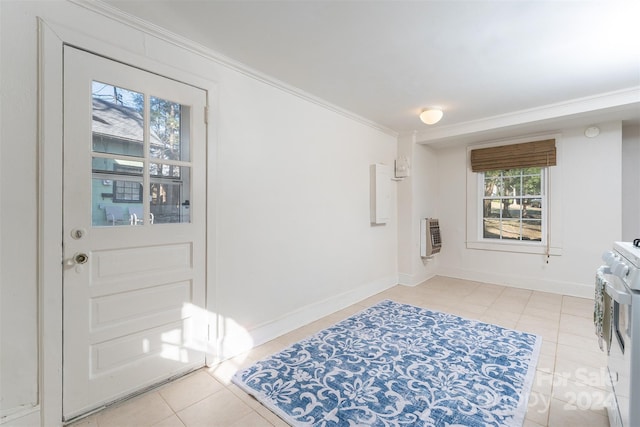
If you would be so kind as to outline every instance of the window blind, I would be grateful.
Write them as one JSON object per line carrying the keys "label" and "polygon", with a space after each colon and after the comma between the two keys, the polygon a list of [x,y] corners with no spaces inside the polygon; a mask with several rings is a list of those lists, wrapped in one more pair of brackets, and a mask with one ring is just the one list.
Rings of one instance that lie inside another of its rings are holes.
{"label": "window blind", "polygon": [[545,140],[471,150],[471,166],[473,172],[481,172],[495,170],[501,170],[532,167],[544,167],[556,165],[556,152],[555,139]]}

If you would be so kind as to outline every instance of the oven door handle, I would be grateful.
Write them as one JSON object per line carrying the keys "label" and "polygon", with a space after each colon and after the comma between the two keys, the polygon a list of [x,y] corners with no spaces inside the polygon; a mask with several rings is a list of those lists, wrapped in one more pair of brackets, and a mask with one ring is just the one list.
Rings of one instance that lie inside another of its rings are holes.
{"label": "oven door handle", "polygon": [[632,297],[630,293],[620,289],[609,281],[607,281],[605,291],[610,297],[618,303],[624,305],[630,305],[632,301]]}

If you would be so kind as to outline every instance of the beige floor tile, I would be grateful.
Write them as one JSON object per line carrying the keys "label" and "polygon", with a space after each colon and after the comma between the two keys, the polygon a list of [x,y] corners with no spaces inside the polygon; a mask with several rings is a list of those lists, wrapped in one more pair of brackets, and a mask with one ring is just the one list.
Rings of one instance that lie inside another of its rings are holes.
{"label": "beige floor tile", "polygon": [[445,291],[441,291],[437,292],[434,292],[423,295],[421,299],[428,302],[432,303],[436,303],[443,304],[448,306],[453,305],[460,303],[463,298],[447,292]]}
{"label": "beige floor tile", "polygon": [[525,419],[542,426],[546,426],[548,417],[551,397],[549,395],[534,391],[530,393]]}
{"label": "beige floor tile", "polygon": [[532,387],[532,391],[540,393],[544,395],[551,395],[553,385],[554,377],[552,373],[537,370],[535,375],[534,380]]}
{"label": "beige floor tile", "polygon": [[233,424],[252,412],[251,408],[229,390],[224,389],[176,413],[186,427],[207,427],[228,426]]}
{"label": "beige floor tile", "polygon": [[458,295],[467,295],[475,290],[481,283],[466,280],[441,276],[436,276],[423,284],[427,288],[441,290]]}
{"label": "beige floor tile", "polygon": [[507,288],[506,286],[494,284],[486,283],[482,283],[478,282],[479,286],[475,290],[480,291],[487,293],[497,293],[499,294]]}
{"label": "beige floor tile", "polygon": [[231,383],[231,379],[238,371],[250,366],[255,362],[251,359],[243,355],[222,362],[206,369],[209,374],[218,381],[225,386]]}
{"label": "beige floor tile", "polygon": [[153,425],[153,427],[185,427],[177,415],[173,415],[163,420],[158,423]]}
{"label": "beige floor tile", "polygon": [[356,303],[360,310],[367,308],[376,304],[386,299],[393,299],[385,292],[389,291],[385,291],[367,298]]}
{"label": "beige floor tile", "polygon": [[546,427],[546,424],[544,425],[536,423],[530,420],[525,418],[525,420],[523,424],[523,427]]}
{"label": "beige floor tile", "polygon": [[519,323],[527,323],[540,326],[542,327],[559,329],[559,323],[558,319],[550,316],[534,315],[527,313],[526,308],[519,319]]}
{"label": "beige floor tile", "polygon": [[558,336],[558,343],[571,347],[577,351],[592,351],[596,352],[601,351],[599,346],[597,337],[594,333],[589,336],[582,335],[578,335],[570,332],[563,331],[561,327]]}
{"label": "beige floor tile", "polygon": [[534,307],[529,304],[527,304],[522,313],[522,315],[539,319],[547,320],[548,321],[553,322],[557,325],[559,325],[560,317],[560,309],[555,309],[542,308]]}
{"label": "beige floor tile", "polygon": [[252,396],[248,394],[234,384],[233,384],[228,387],[228,389],[242,400],[246,404],[265,419],[275,426],[289,426],[280,417],[268,409],[259,402]]}
{"label": "beige floor tile", "polygon": [[258,361],[283,350],[285,347],[284,345],[276,340],[272,340],[254,348],[245,354],[247,358],[253,361]]}
{"label": "beige floor tile", "polygon": [[608,427],[609,425],[607,417],[598,412],[587,410],[581,410],[575,405],[552,398],[549,413],[549,418],[548,427]]}
{"label": "beige floor tile", "polygon": [[153,392],[132,399],[119,405],[109,408],[97,414],[97,422],[100,427],[125,427],[130,426],[134,427],[151,426],[173,415],[173,412],[170,407],[159,394],[158,392]]}
{"label": "beige floor tile", "polygon": [[229,427],[271,427],[274,425],[261,416],[256,412],[251,412],[241,418],[235,422],[229,424]]}
{"label": "beige floor tile", "polygon": [[421,301],[419,305],[419,306],[432,311],[441,312],[448,312],[450,308],[450,306],[446,304],[441,303],[437,303],[430,301]]}
{"label": "beige floor tile", "polygon": [[529,305],[533,305],[536,306],[541,305],[544,307],[548,307],[549,309],[560,310],[562,303],[562,295],[547,292],[533,291],[529,300]]}
{"label": "beige floor tile", "polygon": [[529,301],[532,295],[533,291],[525,289],[506,287],[500,296],[508,297],[512,297],[523,300]]}
{"label": "beige floor tile", "polygon": [[595,328],[593,320],[593,317],[589,318],[586,317],[573,315],[565,313],[562,313],[560,320],[560,330],[577,335],[587,337],[591,337],[595,336]]}
{"label": "beige floor tile", "polygon": [[487,308],[496,301],[502,291],[490,292],[486,293],[481,290],[476,289],[470,294],[464,297],[462,301],[466,303],[471,303],[487,307]]}
{"label": "beige floor tile", "polygon": [[558,330],[557,326],[549,326],[543,322],[537,323],[538,322],[522,321],[522,317],[516,325],[516,329],[521,331],[530,333],[535,334],[541,337],[546,341],[555,342],[557,341]]}
{"label": "beige floor tile", "polygon": [[606,384],[608,376],[606,367],[593,367],[577,361],[563,358],[558,358],[556,361],[554,374],[572,381],[583,383],[599,388],[606,388]]}
{"label": "beige floor tile", "polygon": [[557,377],[553,384],[552,397],[559,400],[566,402],[580,410],[587,410],[596,412],[607,417],[605,404],[610,397],[609,392],[603,389],[589,386],[584,384],[564,379],[565,378]]}
{"label": "beige floor tile", "polygon": [[557,343],[551,341],[547,341],[543,339],[541,348],[540,352],[541,356],[543,354],[555,358],[556,353]]}
{"label": "beige floor tile", "polygon": [[585,351],[587,350],[578,351],[574,348],[563,344],[558,344],[556,352],[556,356],[558,360],[569,360],[574,361],[583,365],[598,368],[607,366],[607,358],[606,353],[602,352],[598,349],[595,351]]}
{"label": "beige floor tile", "polygon": [[592,299],[581,298],[569,296],[563,296],[562,306],[561,313],[569,314],[577,316],[586,317],[591,319],[593,318],[594,302]]}
{"label": "beige floor tile", "polygon": [[555,372],[556,366],[556,361],[554,356],[545,355],[540,353],[536,369],[543,372],[551,374]]}
{"label": "beige floor tile", "polygon": [[449,307],[446,311],[447,313],[459,316],[463,318],[470,319],[479,320],[479,317],[486,311],[486,307],[479,306],[475,306],[471,304],[458,304],[460,305]]}
{"label": "beige floor tile", "polygon": [[204,368],[186,377],[172,383],[160,389],[159,393],[174,411],[178,411],[199,401],[214,393],[223,389],[224,385],[219,382],[210,375]]}
{"label": "beige floor tile", "polygon": [[518,320],[520,316],[520,313],[515,313],[506,311],[502,312],[494,310],[489,308],[484,314],[480,316],[479,320],[488,323],[497,325],[502,327],[511,329],[515,329]]}
{"label": "beige floor tile", "polygon": [[495,302],[489,307],[488,312],[509,312],[521,314],[524,310],[527,304],[527,300],[517,297],[502,296],[502,295],[497,298]]}

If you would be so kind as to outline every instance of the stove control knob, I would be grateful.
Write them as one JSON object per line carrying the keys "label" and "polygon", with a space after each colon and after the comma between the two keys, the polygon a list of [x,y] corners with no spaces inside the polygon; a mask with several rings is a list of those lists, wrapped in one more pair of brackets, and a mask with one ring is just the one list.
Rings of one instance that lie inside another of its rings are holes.
{"label": "stove control knob", "polygon": [[612,251],[605,251],[602,255],[602,259],[607,265],[611,265],[611,263],[615,260],[616,256],[614,252]]}
{"label": "stove control knob", "polygon": [[627,275],[629,271],[629,268],[625,263],[618,261],[611,268],[613,274],[619,277],[623,278]]}

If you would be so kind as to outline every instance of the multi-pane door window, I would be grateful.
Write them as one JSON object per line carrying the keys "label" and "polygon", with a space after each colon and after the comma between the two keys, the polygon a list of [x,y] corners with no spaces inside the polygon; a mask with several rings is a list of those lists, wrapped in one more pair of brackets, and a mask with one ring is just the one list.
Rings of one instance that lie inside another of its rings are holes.
{"label": "multi-pane door window", "polygon": [[157,224],[190,222],[192,158],[190,152],[190,107],[145,93],[134,91],[111,84],[94,81],[92,85],[92,222],[94,226]]}
{"label": "multi-pane door window", "polygon": [[546,214],[545,198],[543,192],[543,182],[546,168],[532,167],[526,168],[483,172],[482,209],[482,238],[488,239],[527,241],[542,241],[544,221]]}

